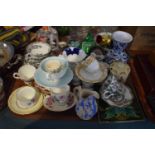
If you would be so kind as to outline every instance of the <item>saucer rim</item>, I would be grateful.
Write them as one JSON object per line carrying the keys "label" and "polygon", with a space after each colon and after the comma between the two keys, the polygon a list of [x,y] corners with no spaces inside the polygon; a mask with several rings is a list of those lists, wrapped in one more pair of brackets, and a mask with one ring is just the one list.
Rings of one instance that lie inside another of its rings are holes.
{"label": "saucer rim", "polygon": [[72,105],[67,107],[65,106],[51,106],[54,107],[62,107],[58,109],[60,110],[54,110],[52,107],[52,109],[47,106],[46,106],[45,102],[50,95],[46,95],[44,98],[43,103],[43,107],[48,110],[54,112],[61,112],[66,111],[72,108],[76,105],[77,101],[77,99],[75,95],[73,94],[75,93],[70,92],[69,95],[72,94],[70,95],[74,96],[74,100]]}
{"label": "saucer rim", "polygon": [[[75,68],[75,72],[79,79],[85,82],[92,83],[97,83],[101,82],[105,80],[108,74],[108,68],[105,68],[106,71],[102,71],[102,67],[106,64],[105,63],[101,63],[103,62],[99,63],[100,65],[100,70],[102,74],[102,75],[98,80],[89,80],[84,78],[80,73],[80,71],[83,67],[83,65],[81,64],[77,64]],[[107,75],[103,76],[105,73]]]}
{"label": "saucer rim", "polygon": [[[8,102],[8,106],[9,110],[16,114],[22,115],[26,115],[31,114],[35,112],[36,112],[42,108],[43,104],[43,102],[42,104],[44,98],[43,94],[38,91],[39,96],[35,104],[33,104],[35,105],[27,108],[22,108],[17,105],[16,100],[16,93],[18,89],[23,88],[21,87],[13,91],[9,97]],[[25,87],[24,85],[23,87]]]}
{"label": "saucer rim", "polygon": [[[58,80],[57,84],[51,86],[47,86],[47,84],[43,83],[44,82],[39,80],[39,83],[37,79],[36,78],[37,73],[38,75],[38,70],[35,72],[34,76],[34,80],[36,84],[42,87],[50,88],[57,87],[61,87],[69,83],[70,83],[73,78],[73,71],[69,68],[68,68],[64,76]],[[62,85],[60,85],[60,81],[68,74],[70,74],[69,78],[67,79],[71,79],[67,81],[70,81]]]}

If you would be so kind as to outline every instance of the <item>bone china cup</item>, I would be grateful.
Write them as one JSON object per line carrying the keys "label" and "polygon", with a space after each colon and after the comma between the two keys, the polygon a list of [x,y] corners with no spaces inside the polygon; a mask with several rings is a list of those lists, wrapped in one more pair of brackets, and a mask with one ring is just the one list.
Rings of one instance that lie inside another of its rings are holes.
{"label": "bone china cup", "polygon": [[13,76],[15,79],[20,79],[24,81],[29,81],[33,80],[36,69],[34,66],[27,64],[22,66],[21,66],[18,71],[19,72],[14,73]]}

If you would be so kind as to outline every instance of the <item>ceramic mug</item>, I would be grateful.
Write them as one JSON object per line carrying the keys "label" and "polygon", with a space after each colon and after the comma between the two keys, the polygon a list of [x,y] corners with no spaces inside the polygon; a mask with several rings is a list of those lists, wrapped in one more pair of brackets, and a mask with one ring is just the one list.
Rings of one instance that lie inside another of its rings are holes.
{"label": "ceramic mug", "polygon": [[126,48],[128,45],[133,39],[132,35],[126,32],[122,31],[116,31],[112,34],[113,46],[114,51],[119,52],[123,52]]}
{"label": "ceramic mug", "polygon": [[58,88],[53,88],[49,91],[51,91],[51,96],[54,101],[55,104],[59,106],[65,105],[67,103],[69,94],[70,92],[70,86],[68,85],[64,86],[66,87]]}
{"label": "ceramic mug", "polygon": [[34,105],[34,104],[36,100],[36,91],[33,87],[25,86],[26,87],[22,87],[18,90],[17,91],[16,96],[17,100],[16,101],[19,107],[20,106],[22,108],[26,108],[31,106]]}
{"label": "ceramic mug", "polygon": [[21,66],[18,71],[19,72],[13,73],[13,77],[16,79],[21,79],[21,80],[29,82],[29,81],[33,80],[36,69],[34,66],[28,64]]}

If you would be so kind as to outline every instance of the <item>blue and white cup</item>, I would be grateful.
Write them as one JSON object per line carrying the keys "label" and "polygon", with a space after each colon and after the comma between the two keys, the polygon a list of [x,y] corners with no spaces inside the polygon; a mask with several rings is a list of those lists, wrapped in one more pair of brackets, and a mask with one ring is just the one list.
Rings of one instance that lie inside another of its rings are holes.
{"label": "blue and white cup", "polygon": [[132,35],[126,32],[122,31],[116,31],[112,34],[113,46],[113,50],[117,52],[123,52],[127,47],[130,42],[132,42],[133,38]]}

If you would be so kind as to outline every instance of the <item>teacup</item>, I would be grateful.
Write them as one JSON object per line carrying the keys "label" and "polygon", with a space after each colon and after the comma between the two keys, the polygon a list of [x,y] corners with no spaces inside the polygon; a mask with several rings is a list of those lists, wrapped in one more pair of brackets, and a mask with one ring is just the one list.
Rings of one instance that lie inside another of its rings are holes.
{"label": "teacup", "polygon": [[113,46],[114,51],[123,52],[126,48],[128,45],[133,39],[132,35],[126,32],[122,31],[116,31],[112,34]]}
{"label": "teacup", "polygon": [[102,99],[106,101],[109,100],[111,100],[113,102],[122,102],[120,101],[124,100],[124,86],[123,88],[121,84],[118,80],[117,82],[117,78],[115,76],[110,74],[109,76],[103,84],[100,91],[101,93]]}
{"label": "teacup", "polygon": [[24,81],[28,82],[32,80],[33,80],[36,69],[34,66],[27,64],[22,66],[21,66],[18,71],[19,72],[14,73],[13,76],[15,79],[20,79]]}
{"label": "teacup", "polygon": [[94,55],[92,55],[88,57],[83,63],[85,67],[85,71],[90,72],[88,73],[93,73],[99,71],[100,65],[99,67],[99,62],[96,60]]}
{"label": "teacup", "polygon": [[17,98],[16,102],[18,105],[19,106],[22,108],[25,108],[30,107],[35,104],[36,98],[36,91],[33,87],[25,86],[26,87],[21,87],[18,91],[17,89],[16,98]]}
{"label": "teacup", "polygon": [[65,57],[58,56],[60,57],[56,57],[52,56],[54,57],[49,57],[43,60],[41,63],[39,68],[42,73],[44,74],[47,79],[52,81],[56,81],[62,77],[63,77],[66,72],[68,68],[68,63],[67,59],[63,58]]}
{"label": "teacup", "polygon": [[64,86],[66,87],[58,88],[52,88],[51,91],[51,96],[54,101],[54,104],[58,105],[56,106],[61,106],[66,104],[68,100],[68,98],[70,91],[70,86],[68,85]]}

